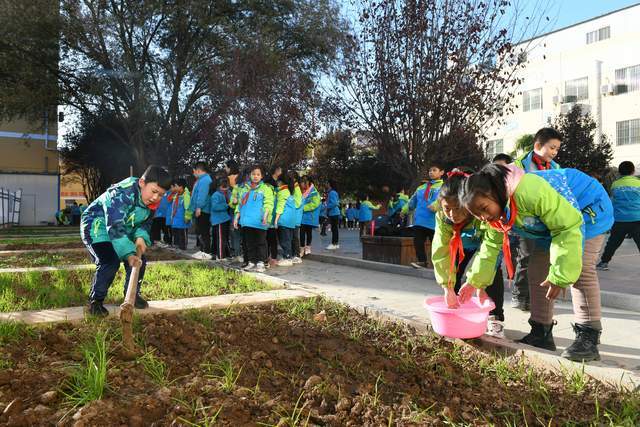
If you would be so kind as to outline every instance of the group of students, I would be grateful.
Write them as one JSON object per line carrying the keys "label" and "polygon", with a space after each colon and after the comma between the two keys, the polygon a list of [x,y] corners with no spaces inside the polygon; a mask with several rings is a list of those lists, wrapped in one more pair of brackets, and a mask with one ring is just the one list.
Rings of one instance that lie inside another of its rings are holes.
{"label": "group of students", "polygon": [[[192,256],[201,259],[217,259],[234,258],[243,263],[243,269],[261,272],[272,266],[288,266],[302,262],[302,257],[311,253],[312,231],[320,225],[321,197],[310,176],[301,177],[294,171],[285,171],[279,166],[273,167],[268,176],[260,165],[247,166],[241,173],[236,162],[230,159],[225,165],[225,170],[211,176],[205,163],[199,162],[192,168],[196,180],[191,195],[183,178],[175,180],[170,190],[162,199],[155,213],[152,240],[159,240],[164,230],[163,244],[173,244],[181,249],[186,249],[186,232],[194,218],[199,251]],[[339,197],[334,182],[330,182],[328,197],[332,204],[328,208],[330,219],[339,203]],[[338,234],[336,225],[332,244],[337,248]],[[282,253],[279,257],[278,245]]]}
{"label": "group of students", "polygon": [[[456,307],[476,294],[481,301],[490,296],[496,307],[491,313],[488,328],[488,334],[502,336],[504,282],[500,264],[504,262],[510,280],[517,276],[514,303],[523,310],[530,310],[530,331],[520,342],[550,350],[556,350],[552,332],[554,324],[554,302],[561,293],[570,287],[575,321],[573,325],[575,340],[561,355],[566,358],[579,361],[599,360],[598,343],[602,332],[600,286],[596,270],[597,260],[607,232],[614,224],[618,234],[612,234],[600,264],[606,263],[626,234],[633,235],[640,250],[637,227],[640,222],[640,179],[631,176],[634,168],[624,161],[619,168],[623,177],[612,186],[612,199],[596,179],[576,169],[562,169],[553,161],[562,143],[562,136],[552,128],[543,128],[536,133],[533,150],[513,162],[508,155],[497,155],[493,162],[475,173],[459,168],[449,173],[448,178],[439,189],[435,231],[432,243],[432,257],[436,279],[444,288],[445,299],[450,307]],[[464,284],[462,278],[465,267],[467,271]],[[475,257],[467,269],[467,264],[475,253]]]}

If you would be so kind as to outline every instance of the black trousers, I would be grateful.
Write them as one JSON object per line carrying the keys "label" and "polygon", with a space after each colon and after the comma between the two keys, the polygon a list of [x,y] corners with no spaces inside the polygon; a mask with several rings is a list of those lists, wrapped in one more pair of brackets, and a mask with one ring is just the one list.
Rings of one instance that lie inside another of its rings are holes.
{"label": "black trousers", "polygon": [[516,252],[516,260],[514,276],[514,280],[512,288],[512,296],[516,298],[519,301],[526,302],[530,300],[530,294],[528,276],[528,267],[530,256],[535,247],[535,241],[531,239],[526,239],[520,236],[517,237],[516,251],[512,250],[512,254]]}
{"label": "black trousers", "polygon": [[229,241],[230,221],[228,221],[220,224],[212,225],[212,240],[211,244],[212,250],[212,254],[216,256],[219,259],[227,258],[230,254],[229,245]]}
{"label": "black trousers", "polygon": [[162,217],[157,217],[153,219],[151,228],[150,237],[152,243],[156,241],[160,241],[161,239],[161,234],[163,227],[164,226],[166,222],[166,218]]}
{"label": "black trousers", "polygon": [[243,231],[247,249],[248,262],[254,263],[260,262],[264,262],[267,257],[267,231],[265,230],[248,227],[243,227]]}
{"label": "black trousers", "polygon": [[332,244],[337,245],[339,242],[339,226],[340,216],[330,216],[329,219],[331,225],[332,243]]}
{"label": "black trousers", "polygon": [[304,247],[307,246],[311,246],[312,241],[313,229],[315,227],[313,227],[309,225],[302,224],[300,230],[300,246]]}
{"label": "black trousers", "polygon": [[609,238],[607,242],[602,256],[601,261],[607,263],[611,260],[616,251],[622,243],[627,235],[631,235],[637,246],[640,252],[640,221],[636,221],[634,222],[614,222]]}
{"label": "black trousers", "polygon": [[[501,267],[499,265],[491,285],[485,289],[486,292],[495,304],[495,309],[490,312],[490,315],[495,316],[497,320],[504,321],[504,281]],[[455,291],[457,294],[462,285],[462,281],[464,273],[476,250],[464,250],[465,257],[458,265],[456,275]]]}
{"label": "black trousers", "polygon": [[326,234],[326,229],[328,224],[328,220],[327,217],[320,217],[320,224],[321,228],[320,233],[321,236],[325,236]]}
{"label": "black trousers", "polygon": [[173,243],[172,234],[172,230],[170,226],[165,223],[167,222],[164,222],[162,228],[163,232],[164,236],[163,235],[163,240],[166,244],[170,245]]}
{"label": "black trousers", "polygon": [[270,228],[266,230],[267,249],[268,251],[265,260],[268,258],[275,260],[278,258],[278,230],[274,228]]}
{"label": "black trousers", "polygon": [[413,242],[416,255],[418,262],[425,263],[427,259],[425,249],[425,243],[427,238],[431,241],[433,238],[435,231],[431,229],[425,227],[419,226],[413,226],[414,236]]}
{"label": "black trousers", "polygon": [[211,253],[211,248],[210,246],[211,242],[210,227],[211,229],[210,218],[210,214],[201,212],[200,216],[196,218],[196,231],[198,242],[198,246],[202,252]]}
{"label": "black trousers", "polygon": [[172,228],[173,244],[177,247],[182,250],[186,250],[187,244],[187,235],[188,229],[184,228]]}
{"label": "black trousers", "polygon": [[293,228],[292,245],[292,251],[293,257],[299,257],[300,255],[300,245],[301,247],[300,240],[300,226]]}

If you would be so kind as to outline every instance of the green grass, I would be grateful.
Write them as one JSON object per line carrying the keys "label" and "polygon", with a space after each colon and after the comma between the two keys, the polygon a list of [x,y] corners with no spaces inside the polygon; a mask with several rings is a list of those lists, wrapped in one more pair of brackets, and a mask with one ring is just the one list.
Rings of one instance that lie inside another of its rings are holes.
{"label": "green grass", "polygon": [[[82,305],[86,304],[94,271],[90,270],[60,270],[50,272],[0,273],[0,312],[48,309]],[[177,263],[168,265],[158,264],[148,266],[142,287],[142,293],[148,300],[159,300],[261,291],[271,289],[268,285],[247,276],[202,264]],[[121,303],[123,298],[124,271],[122,267],[109,290],[105,303]]]}
{"label": "green grass", "polygon": [[30,235],[44,236],[64,234],[79,233],[79,227],[12,227],[8,228],[0,229],[0,236],[5,235],[17,235],[32,236]]}
{"label": "green grass", "polygon": [[169,374],[169,371],[165,363],[158,357],[154,353],[154,351],[148,351],[137,360],[141,363],[146,374],[157,384],[162,387],[169,384],[168,378]]}
{"label": "green grass", "polygon": [[13,255],[0,255],[0,268],[31,267],[36,267],[79,264],[87,264],[91,262],[87,252],[81,249],[77,252],[70,252],[56,253],[55,250],[51,251],[41,251],[30,254],[27,256],[23,254]]}
{"label": "green grass", "polygon": [[66,243],[81,242],[79,232],[77,236],[51,236],[15,238],[3,238],[0,235],[0,244],[15,245],[28,245],[42,243],[57,243],[55,244]]}
{"label": "green grass", "polygon": [[21,322],[11,321],[0,321],[0,345],[8,344],[14,342],[18,342],[23,336],[28,335],[35,336],[35,328]]}
{"label": "green grass", "polygon": [[224,393],[231,393],[235,388],[244,366],[238,367],[237,362],[239,355],[235,353],[231,353],[222,357],[214,363],[204,363],[202,367],[208,377],[215,379],[219,382],[220,388]]}
{"label": "green grass", "polygon": [[63,392],[66,402],[72,407],[80,407],[92,401],[101,399],[107,387],[107,373],[110,360],[108,357],[109,343],[107,337],[110,331],[106,330],[101,330],[96,333],[93,341],[85,344],[82,348],[83,361],[76,366],[72,376],[63,387]]}

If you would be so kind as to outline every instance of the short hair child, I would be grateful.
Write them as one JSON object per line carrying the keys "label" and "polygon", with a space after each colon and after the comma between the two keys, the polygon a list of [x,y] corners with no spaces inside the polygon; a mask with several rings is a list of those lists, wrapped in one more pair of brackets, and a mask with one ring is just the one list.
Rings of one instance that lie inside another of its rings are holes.
{"label": "short hair child", "polygon": [[90,291],[88,313],[105,317],[109,311],[102,305],[122,261],[124,263],[126,274],[124,295],[128,284],[132,266],[140,266],[139,280],[135,304],[136,308],[144,309],[149,305],[140,295],[140,285],[143,279],[146,262],[144,256],[147,246],[151,245],[150,231],[154,215],[154,209],[157,208],[165,192],[170,187],[171,179],[167,171],[159,166],[151,165],[146,169],[141,178],[129,177],[113,185],[104,193],[92,202],[81,215],[81,233],[82,239],[97,267]]}

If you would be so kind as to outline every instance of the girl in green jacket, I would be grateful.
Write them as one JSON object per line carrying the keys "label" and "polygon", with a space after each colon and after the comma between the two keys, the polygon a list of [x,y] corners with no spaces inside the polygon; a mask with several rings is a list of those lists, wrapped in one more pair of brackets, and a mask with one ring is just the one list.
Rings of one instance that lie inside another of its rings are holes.
{"label": "girl in green jacket", "polygon": [[[476,219],[459,203],[458,194],[460,188],[468,175],[457,168],[448,174],[448,178],[441,188],[438,199],[440,209],[436,214],[436,226],[434,238],[432,244],[432,259],[436,280],[444,289],[446,302],[451,309],[459,306],[457,294],[461,287],[463,274],[468,264],[476,252],[484,246],[494,244],[499,248],[502,241],[502,235],[487,224]],[[504,283],[499,261],[491,268],[470,269],[467,274],[467,280],[473,283],[487,283],[486,293],[481,291],[480,296],[481,302],[487,298],[487,294],[495,304],[495,308],[491,311],[487,327],[487,334],[495,337],[504,338],[504,313],[503,309],[504,295]]]}

